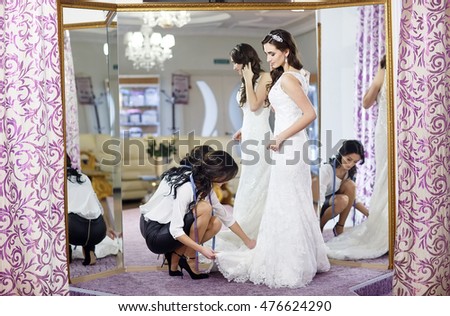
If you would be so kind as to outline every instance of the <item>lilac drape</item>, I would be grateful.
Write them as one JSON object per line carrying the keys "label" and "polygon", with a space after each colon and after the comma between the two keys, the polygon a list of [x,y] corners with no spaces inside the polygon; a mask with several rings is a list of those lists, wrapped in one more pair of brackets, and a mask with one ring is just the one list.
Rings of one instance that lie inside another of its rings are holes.
{"label": "lilac drape", "polygon": [[79,126],[78,121],[78,106],[76,90],[74,66],[70,38],[70,34],[67,29],[64,33],[64,64],[65,86],[65,103],[66,125],[66,150],[72,162],[72,166],[77,169],[81,169],[80,164]]}
{"label": "lilac drape", "polygon": [[397,115],[398,125],[398,218],[394,260],[394,276],[393,295],[450,295],[450,199],[449,195],[450,175],[450,26],[450,1],[421,1],[403,0],[403,6],[401,20],[398,79]]}
{"label": "lilac drape", "polygon": [[375,179],[375,128],[378,112],[378,105],[376,104],[367,110],[362,108],[362,100],[365,92],[369,87],[377,71],[378,67],[379,61],[385,52],[385,35],[384,12],[384,6],[380,5],[362,6],[358,8],[360,24],[358,31],[357,47],[358,51],[358,59],[355,66],[356,71],[355,76],[357,78],[355,100],[354,121],[356,136],[364,145],[366,155],[364,164],[359,167],[356,183],[358,200],[369,206],[370,197],[371,197]]}
{"label": "lilac drape", "polygon": [[38,1],[0,1],[0,217],[0,295],[68,295],[68,282],[66,258],[66,240],[64,210],[64,190],[63,121],[61,95],[56,0],[42,0]]}

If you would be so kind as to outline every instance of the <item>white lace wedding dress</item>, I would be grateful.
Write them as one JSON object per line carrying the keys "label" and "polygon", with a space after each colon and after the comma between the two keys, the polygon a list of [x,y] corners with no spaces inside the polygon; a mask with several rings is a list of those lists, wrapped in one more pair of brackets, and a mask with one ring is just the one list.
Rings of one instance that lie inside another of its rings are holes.
{"label": "white lace wedding dress", "polygon": [[[270,287],[301,287],[310,283],[317,272],[328,271],[330,266],[326,253],[326,248],[320,231],[318,218],[313,207],[310,166],[302,159],[305,152],[303,146],[307,139],[307,131],[303,130],[285,141],[280,152],[273,152],[270,179],[265,207],[260,226],[256,247],[252,250],[225,251],[217,253],[216,260],[219,269],[229,281],[243,282],[250,281],[256,284],[264,284]],[[293,101],[282,91],[279,80],[272,88],[269,94],[270,103],[275,108],[275,135],[288,127],[302,115],[301,111]],[[296,72],[290,72],[300,81],[306,95],[308,88],[308,83],[304,76]]]}
{"label": "white lace wedding dress", "polygon": [[[264,143],[264,137],[270,139],[270,130],[269,119],[270,109],[265,106],[254,112],[250,110],[250,105],[247,103],[242,106],[243,116],[243,121],[241,131],[241,171],[237,190],[233,208],[233,215],[241,227],[250,238],[254,239],[257,237],[262,215],[264,210],[267,193],[270,174],[269,153]],[[239,237],[228,230],[219,233],[216,237],[216,250],[235,250],[243,245]],[[237,96],[238,103],[240,99],[240,92]]]}
{"label": "white lace wedding dress", "polygon": [[348,228],[340,235],[328,241],[327,245],[329,248],[328,256],[335,259],[348,260],[371,259],[379,257],[387,253],[388,249],[388,179],[387,152],[387,109],[386,86],[386,78],[377,97],[379,109],[375,132],[375,159],[376,167],[375,182],[372,195],[369,206],[369,217],[361,224],[352,228]]}

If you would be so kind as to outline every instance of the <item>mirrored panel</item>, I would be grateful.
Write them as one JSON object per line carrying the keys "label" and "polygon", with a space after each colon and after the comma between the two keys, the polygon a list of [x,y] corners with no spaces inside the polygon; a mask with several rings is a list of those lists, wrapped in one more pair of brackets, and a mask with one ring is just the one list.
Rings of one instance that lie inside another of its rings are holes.
{"label": "mirrored panel", "polygon": [[[108,141],[115,139],[119,142],[117,122],[118,113],[117,106],[117,62],[112,62],[117,50],[116,31],[108,21],[109,12],[72,9],[66,9],[64,13],[66,17],[64,37],[65,95],[66,119],[66,147],[70,163],[67,170],[68,180],[67,184],[68,226],[69,241],[71,250],[70,277],[72,282],[95,275],[123,267],[120,164],[104,163],[112,158],[111,152],[107,152],[105,147]],[[120,143],[116,143],[116,151],[120,150]],[[83,18],[78,21],[75,17]]]}
{"label": "mirrored panel", "polygon": [[355,261],[361,264],[370,263],[381,268],[388,266],[388,186],[387,107],[385,71],[381,69],[382,75],[373,98],[365,110],[365,96],[377,73],[377,68],[386,50],[385,38],[384,7],[380,5],[319,10],[318,14],[321,27],[321,144],[321,158],[323,163],[320,168],[321,198],[320,215],[325,238],[330,249],[329,257],[338,260]]}

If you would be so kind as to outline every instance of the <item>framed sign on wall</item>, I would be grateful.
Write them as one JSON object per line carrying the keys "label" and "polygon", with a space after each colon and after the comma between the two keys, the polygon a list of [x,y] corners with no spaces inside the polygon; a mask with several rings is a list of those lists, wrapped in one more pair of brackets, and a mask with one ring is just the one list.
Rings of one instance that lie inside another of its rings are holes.
{"label": "framed sign on wall", "polygon": [[75,80],[76,84],[77,98],[79,103],[82,104],[86,105],[91,105],[95,103],[95,96],[93,90],[92,84],[91,77],[76,77]]}
{"label": "framed sign on wall", "polygon": [[177,104],[188,104],[189,100],[190,77],[189,75],[177,74],[172,74],[172,95],[174,98],[174,103]]}

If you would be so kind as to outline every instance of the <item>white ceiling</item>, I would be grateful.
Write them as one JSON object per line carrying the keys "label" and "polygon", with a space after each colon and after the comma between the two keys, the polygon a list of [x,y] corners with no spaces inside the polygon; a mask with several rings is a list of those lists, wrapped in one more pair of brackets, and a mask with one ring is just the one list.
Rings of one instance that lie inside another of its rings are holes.
{"label": "white ceiling", "polygon": [[[191,22],[181,28],[173,28],[169,31],[175,35],[214,35],[218,36],[225,35],[229,35],[244,34],[251,37],[260,37],[268,31],[277,28],[283,28],[289,30],[295,36],[311,31],[315,28],[315,11],[309,11],[295,12],[288,10],[259,10],[255,11],[195,11],[191,12]],[[135,31],[139,30],[142,20],[142,13],[119,13],[118,21],[120,28],[124,28],[124,31]]]}
{"label": "white ceiling", "polygon": [[[249,37],[260,37],[270,30],[277,28],[282,28],[288,30],[295,36],[303,34],[313,30],[316,26],[314,10],[306,11],[274,10],[230,11],[224,11],[212,10],[210,11],[190,11],[191,15],[191,22],[181,28],[175,28],[170,29],[170,33],[179,36],[202,35],[227,36],[232,36],[238,34],[242,34]],[[97,10],[90,10],[65,8],[63,14],[64,20],[64,24],[81,23],[100,21],[104,21],[106,16],[106,12]],[[142,22],[142,13],[136,12],[119,12],[116,21],[118,22],[120,33],[124,33],[130,31],[138,31]],[[104,30],[98,29],[87,29],[84,33],[93,35],[97,33],[104,37]],[[83,32],[77,32],[78,36],[82,36]],[[159,27],[155,27],[156,32]],[[72,38],[72,40],[77,40],[77,38]]]}

